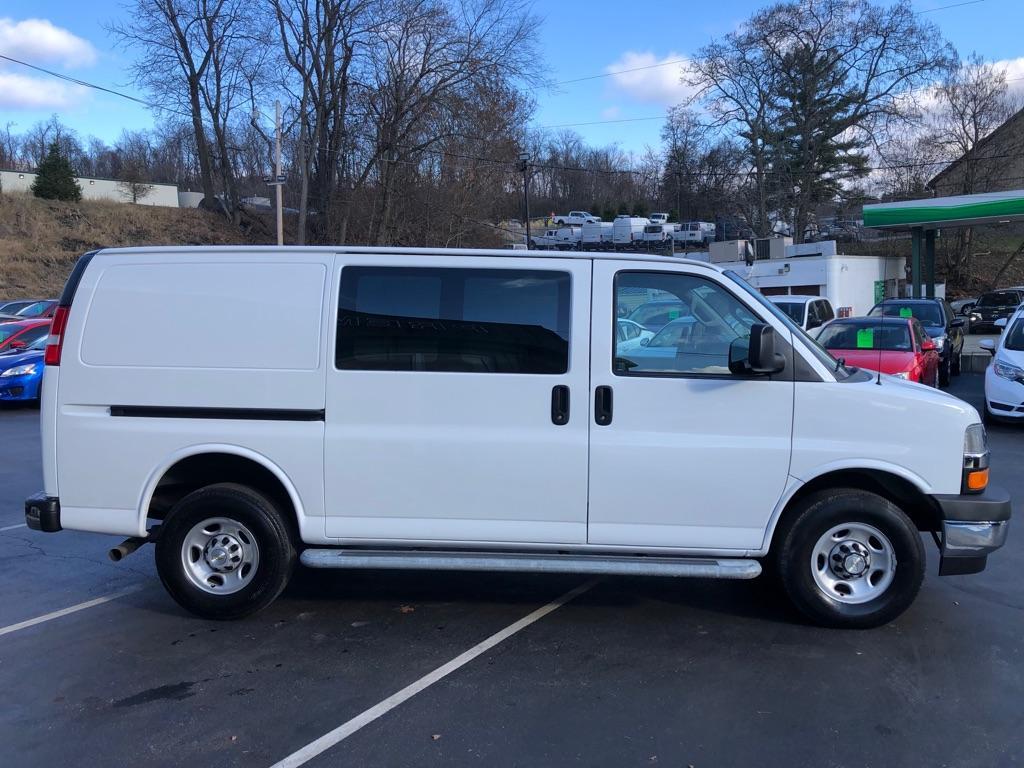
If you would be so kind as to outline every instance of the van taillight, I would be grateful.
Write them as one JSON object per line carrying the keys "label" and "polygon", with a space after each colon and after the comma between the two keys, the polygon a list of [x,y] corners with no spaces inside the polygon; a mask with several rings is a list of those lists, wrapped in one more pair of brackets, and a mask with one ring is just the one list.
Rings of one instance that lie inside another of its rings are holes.
{"label": "van taillight", "polygon": [[50,335],[44,353],[44,361],[46,365],[59,366],[60,362],[63,342],[63,335],[66,327],[69,311],[69,307],[63,306],[58,306],[55,311],[51,322]]}

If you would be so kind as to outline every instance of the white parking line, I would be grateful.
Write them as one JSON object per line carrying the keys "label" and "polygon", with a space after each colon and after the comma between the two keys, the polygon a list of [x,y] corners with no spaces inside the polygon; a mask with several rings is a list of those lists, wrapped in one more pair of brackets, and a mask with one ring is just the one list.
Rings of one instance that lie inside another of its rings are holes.
{"label": "white parking line", "polygon": [[30,619],[0,628],[0,636],[8,634],[96,606],[103,604],[143,589],[145,585],[136,585],[111,594],[84,602]]}
{"label": "white parking line", "polygon": [[414,696],[515,634],[557,609],[594,586],[598,580],[594,579],[579,586],[487,638],[455,658],[356,716],[275,764],[271,768],[297,768],[329,749]]}
{"label": "white parking line", "polygon": [[24,523],[20,524],[12,525],[4,527],[0,527],[0,532],[12,530],[28,526]]}

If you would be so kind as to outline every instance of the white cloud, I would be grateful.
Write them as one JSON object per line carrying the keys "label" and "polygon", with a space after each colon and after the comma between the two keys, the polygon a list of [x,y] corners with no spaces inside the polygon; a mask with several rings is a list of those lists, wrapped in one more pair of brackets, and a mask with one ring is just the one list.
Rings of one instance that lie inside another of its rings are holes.
{"label": "white cloud", "polygon": [[694,93],[694,89],[682,83],[681,78],[688,58],[672,51],[663,57],[657,57],[654,53],[626,51],[618,60],[607,66],[605,71],[611,74],[610,81],[614,90],[637,103],[655,104],[666,107],[676,105],[690,97]]}
{"label": "white cloud", "polygon": [[81,102],[85,95],[85,89],[79,86],[70,85],[54,79],[35,77],[0,71],[0,108],[23,109],[54,109],[72,106]]}
{"label": "white cloud", "polygon": [[601,115],[602,119],[614,119],[619,117],[621,113],[620,107],[614,105],[606,108],[601,111]]}
{"label": "white cloud", "polygon": [[57,64],[70,68],[88,66],[95,63],[97,57],[96,50],[89,41],[75,35],[66,29],[56,26],[46,19],[27,19],[17,22],[10,18],[0,18],[0,53],[36,64]]}

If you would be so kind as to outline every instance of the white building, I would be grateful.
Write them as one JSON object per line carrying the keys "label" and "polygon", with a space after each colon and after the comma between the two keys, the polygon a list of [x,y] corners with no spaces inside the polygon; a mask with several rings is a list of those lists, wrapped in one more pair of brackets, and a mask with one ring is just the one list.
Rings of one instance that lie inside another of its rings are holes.
{"label": "white building", "polygon": [[[107,200],[124,203],[132,202],[131,192],[127,185],[117,180],[81,177],[76,179],[82,191],[82,199],[87,200]],[[173,184],[162,184],[152,183],[147,193],[138,200],[138,204],[171,207],[179,207],[177,186]],[[31,187],[37,175],[29,172],[0,170],[0,189],[6,193],[23,192],[31,195]]]}
{"label": "white building", "polygon": [[[735,271],[765,295],[820,295],[830,300],[839,316],[864,316],[879,299],[903,295],[902,287],[906,281],[906,258],[899,256],[886,256],[835,254],[835,242],[827,242],[785,247],[785,257],[754,260],[749,266],[746,261],[720,262],[717,266]],[[799,255],[805,251],[812,255]]]}

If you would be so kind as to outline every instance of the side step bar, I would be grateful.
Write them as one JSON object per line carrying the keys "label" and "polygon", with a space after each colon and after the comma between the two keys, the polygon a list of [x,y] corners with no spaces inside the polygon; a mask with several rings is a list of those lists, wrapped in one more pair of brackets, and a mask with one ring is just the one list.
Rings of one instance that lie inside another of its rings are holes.
{"label": "side step bar", "polygon": [[751,559],[682,558],[649,556],[586,555],[412,550],[318,549],[307,549],[301,553],[300,560],[303,565],[313,568],[392,569],[556,573],[688,577],[723,579],[751,579],[761,575],[761,563]]}

